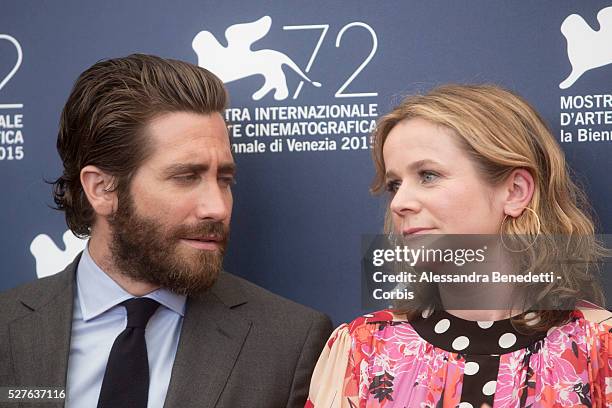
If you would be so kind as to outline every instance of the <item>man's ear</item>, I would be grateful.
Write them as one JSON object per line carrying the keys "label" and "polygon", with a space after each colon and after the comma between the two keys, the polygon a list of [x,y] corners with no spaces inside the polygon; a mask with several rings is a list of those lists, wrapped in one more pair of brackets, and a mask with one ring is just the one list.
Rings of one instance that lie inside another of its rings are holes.
{"label": "man's ear", "polygon": [[529,204],[533,196],[535,185],[533,177],[527,169],[519,168],[520,169],[515,169],[504,183],[504,213],[509,216],[516,218],[522,214],[524,210]]}
{"label": "man's ear", "polygon": [[80,176],[80,180],[88,200],[93,209],[96,214],[104,217],[112,215],[115,211],[117,207],[117,196],[114,187],[115,178],[109,175],[97,167],[92,165],[88,165],[81,169]]}

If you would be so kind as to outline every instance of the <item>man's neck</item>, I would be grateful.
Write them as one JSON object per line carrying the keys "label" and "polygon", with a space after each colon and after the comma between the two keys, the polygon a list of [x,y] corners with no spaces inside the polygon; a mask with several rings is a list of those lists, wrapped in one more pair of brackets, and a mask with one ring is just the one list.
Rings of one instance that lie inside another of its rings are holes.
{"label": "man's neck", "polygon": [[88,250],[91,257],[98,267],[103,271],[114,281],[127,292],[136,297],[140,297],[148,294],[158,289],[160,287],[149,283],[135,280],[125,275],[114,265],[107,240],[103,239],[97,234],[92,234],[88,244]]}

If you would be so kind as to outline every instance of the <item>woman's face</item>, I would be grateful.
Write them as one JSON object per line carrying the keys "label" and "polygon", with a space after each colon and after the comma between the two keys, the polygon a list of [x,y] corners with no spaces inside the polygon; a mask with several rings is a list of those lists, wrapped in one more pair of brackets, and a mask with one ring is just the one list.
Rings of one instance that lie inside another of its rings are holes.
{"label": "woman's face", "polygon": [[497,234],[504,215],[504,191],[503,186],[496,188],[489,185],[478,173],[475,165],[457,143],[457,137],[452,130],[434,124],[422,119],[417,118],[399,122],[390,132],[383,147],[387,188],[392,196],[390,205],[395,233],[407,236],[414,234]]}

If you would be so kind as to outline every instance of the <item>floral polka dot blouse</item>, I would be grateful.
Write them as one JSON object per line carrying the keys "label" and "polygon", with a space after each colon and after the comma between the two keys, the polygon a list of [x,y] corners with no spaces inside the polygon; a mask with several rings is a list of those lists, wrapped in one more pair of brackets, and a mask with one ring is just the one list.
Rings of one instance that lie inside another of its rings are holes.
{"label": "floral polka dot blouse", "polygon": [[570,322],[538,335],[524,335],[515,330],[508,319],[492,322],[462,320],[444,311],[426,312],[409,323],[387,310],[360,317],[349,324],[343,324],[334,331],[320,357],[312,379],[307,408],[405,408],[450,407],[454,408],[513,407],[612,407],[612,321],[594,322],[586,320],[580,311],[573,312]]}

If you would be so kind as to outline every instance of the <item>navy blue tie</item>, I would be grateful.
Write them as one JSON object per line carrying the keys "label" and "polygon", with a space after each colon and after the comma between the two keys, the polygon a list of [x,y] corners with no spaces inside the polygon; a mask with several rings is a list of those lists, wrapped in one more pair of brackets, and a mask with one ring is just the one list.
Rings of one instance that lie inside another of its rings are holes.
{"label": "navy blue tie", "polygon": [[155,300],[147,298],[134,298],[121,303],[127,308],[127,328],[119,334],[112,346],[104,376],[98,402],[97,408],[147,408],[149,381],[149,373],[148,358],[145,337],[145,328],[150,318],[155,312],[159,305]]}

